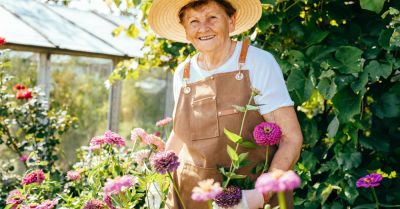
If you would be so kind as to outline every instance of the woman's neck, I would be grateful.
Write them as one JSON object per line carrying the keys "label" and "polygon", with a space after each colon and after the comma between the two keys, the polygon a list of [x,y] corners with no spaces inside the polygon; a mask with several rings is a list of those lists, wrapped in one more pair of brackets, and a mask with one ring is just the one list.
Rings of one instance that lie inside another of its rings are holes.
{"label": "woman's neck", "polygon": [[200,67],[208,71],[215,69],[223,65],[231,56],[235,50],[236,45],[236,41],[229,40],[224,46],[217,51],[204,52],[200,52],[197,61]]}

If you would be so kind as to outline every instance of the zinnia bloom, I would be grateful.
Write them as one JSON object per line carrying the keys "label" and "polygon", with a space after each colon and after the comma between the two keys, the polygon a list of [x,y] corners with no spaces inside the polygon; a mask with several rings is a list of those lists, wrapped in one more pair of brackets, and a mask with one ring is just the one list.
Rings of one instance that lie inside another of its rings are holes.
{"label": "zinnia bloom", "polygon": [[27,87],[21,84],[17,84],[12,88],[16,91],[25,90],[26,88]]}
{"label": "zinnia bloom", "polygon": [[242,192],[239,187],[231,186],[225,189],[215,197],[215,203],[221,208],[230,208],[235,206],[239,204],[242,198]]}
{"label": "zinnia bloom", "polygon": [[104,201],[110,209],[115,209],[117,208],[113,206],[111,197],[108,195],[107,194],[104,198]]}
{"label": "zinnia bloom", "polygon": [[104,187],[104,193],[107,195],[113,194],[117,194],[124,190],[125,188],[129,188],[133,186],[136,182],[135,178],[131,176],[125,175],[127,176],[118,177],[114,179],[108,179]]}
{"label": "zinnia bloom", "polygon": [[0,45],[4,45],[6,42],[5,38],[4,37],[0,37]]}
{"label": "zinnia bloom", "polygon": [[280,127],[277,124],[268,122],[262,122],[254,128],[253,132],[253,136],[255,141],[258,145],[269,145],[269,146],[277,144],[280,141],[282,134]]}
{"label": "zinnia bloom", "polygon": [[143,142],[147,145],[154,145],[156,147],[157,151],[164,151],[165,149],[165,143],[161,138],[156,136],[157,135],[149,134],[151,135],[147,135]]}
{"label": "zinnia bloom", "polygon": [[222,192],[222,189],[218,181],[214,183],[214,179],[208,179],[206,180],[205,180],[198,182],[199,186],[198,187],[194,187],[192,191],[192,199],[196,201],[206,201],[214,199],[218,194]]}
{"label": "zinnia bloom", "polygon": [[146,137],[147,139],[148,134],[144,129],[140,128],[136,128],[131,131],[131,140],[134,141],[138,139],[142,141],[143,142]]}
{"label": "zinnia bloom", "polygon": [[22,162],[26,162],[28,159],[28,155],[24,154],[21,156],[20,156],[19,160]]}
{"label": "zinnia bloom", "polygon": [[281,192],[285,191],[292,190],[300,186],[301,181],[299,176],[293,171],[289,171],[285,172],[280,170],[274,170],[274,171],[267,173],[262,174],[256,181],[256,182],[255,186],[258,191],[262,193],[266,193],[271,191],[274,192]]}
{"label": "zinnia bloom", "polygon": [[373,173],[368,175],[367,175],[361,178],[356,182],[356,186],[357,188],[362,187],[367,188],[371,187],[375,187],[380,186],[380,182],[382,179],[382,175],[377,173]]}
{"label": "zinnia bloom", "polygon": [[20,209],[41,209],[39,204],[37,203],[30,203],[27,205],[22,205]]}
{"label": "zinnia bloom", "polygon": [[80,173],[81,172],[75,171],[68,171],[67,174],[67,179],[70,181],[75,181],[80,179],[81,178]]}
{"label": "zinnia bloom", "polygon": [[133,158],[135,162],[142,166],[144,163],[145,159],[149,158],[150,152],[150,150],[142,150],[138,151],[134,153],[133,154]]}
{"label": "zinnia bloom", "polygon": [[161,127],[163,127],[167,125],[171,122],[172,122],[172,118],[170,117],[166,117],[165,119],[159,120],[160,121],[156,122],[156,126]]}
{"label": "zinnia bloom", "polygon": [[58,204],[58,200],[60,199],[57,198],[53,200],[46,200],[38,206],[38,209],[52,209]]}
{"label": "zinnia bloom", "polygon": [[174,172],[178,167],[180,163],[178,162],[178,158],[174,152],[169,150],[169,151],[160,152],[153,156],[152,159],[152,165],[155,170],[159,173],[164,174],[168,171],[169,172]]}
{"label": "zinnia bloom", "polygon": [[105,138],[106,137],[100,136],[97,136],[93,137],[90,141],[90,145],[93,146],[98,146],[102,145],[106,143]]}
{"label": "zinnia bloom", "polygon": [[10,192],[6,200],[6,204],[8,205],[10,204],[12,205],[11,209],[16,209],[20,203],[21,204],[26,198],[26,196],[22,195],[21,191],[17,189],[15,189]]}
{"label": "zinnia bloom", "polygon": [[106,131],[104,135],[106,143],[113,145],[120,146],[125,146],[125,139],[123,138],[119,135],[113,132],[108,130],[109,131]]}
{"label": "zinnia bloom", "polygon": [[20,100],[24,99],[28,100],[32,98],[32,91],[27,89],[25,90],[21,90],[16,93],[16,98]]}
{"label": "zinnia bloom", "polygon": [[93,199],[86,203],[86,204],[83,209],[106,209],[108,208],[106,204],[102,201],[95,199]]}
{"label": "zinnia bloom", "polygon": [[22,180],[22,185],[28,185],[33,183],[37,183],[40,184],[45,180],[45,176],[43,171],[41,170],[37,170],[33,171],[24,176],[24,178]]}

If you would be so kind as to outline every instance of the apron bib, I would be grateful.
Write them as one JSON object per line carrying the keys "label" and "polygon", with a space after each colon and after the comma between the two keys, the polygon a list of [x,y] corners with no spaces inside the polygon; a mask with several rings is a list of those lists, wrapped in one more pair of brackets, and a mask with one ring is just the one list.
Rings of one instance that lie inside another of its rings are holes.
{"label": "apron bib", "polygon": [[[207,209],[207,202],[198,202],[191,199],[192,189],[197,186],[199,181],[211,178],[222,184],[222,175],[217,168],[219,166],[230,167],[230,159],[227,153],[227,144],[234,148],[237,146],[224,135],[224,128],[238,135],[244,114],[234,109],[232,105],[246,106],[252,94],[249,71],[242,69],[246,58],[249,45],[249,40],[245,40],[243,43],[239,60],[239,69],[233,72],[221,73],[211,76],[199,81],[191,83],[187,83],[190,77],[190,61],[186,64],[183,75],[184,85],[181,89],[174,117],[173,128],[175,136],[174,140],[180,140],[184,143],[181,150],[178,154],[181,164],[177,170],[173,175],[174,180],[177,184],[187,209]],[[238,153],[250,152],[247,159],[252,162],[247,166],[236,171],[237,174],[242,174],[247,175],[254,181],[259,175],[251,174],[251,170],[258,164],[265,162],[265,146],[257,146],[257,148],[248,149],[239,146]],[[252,132],[255,126],[264,121],[264,118],[260,115],[258,111],[248,111],[246,117],[242,133],[244,139],[253,140]],[[167,208],[176,209],[183,209],[171,185],[169,192],[167,203]],[[288,209],[293,208],[293,198],[290,192],[286,196]],[[269,161],[270,163],[277,148],[276,146],[269,147]],[[272,206],[278,205],[277,199],[274,195],[269,202]]]}

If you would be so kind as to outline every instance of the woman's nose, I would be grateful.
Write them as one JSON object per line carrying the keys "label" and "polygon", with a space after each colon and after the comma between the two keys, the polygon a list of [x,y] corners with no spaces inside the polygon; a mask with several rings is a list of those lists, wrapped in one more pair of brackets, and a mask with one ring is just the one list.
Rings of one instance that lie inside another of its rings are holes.
{"label": "woman's nose", "polygon": [[199,32],[207,32],[208,31],[210,27],[209,28],[209,23],[207,22],[200,22],[199,25]]}

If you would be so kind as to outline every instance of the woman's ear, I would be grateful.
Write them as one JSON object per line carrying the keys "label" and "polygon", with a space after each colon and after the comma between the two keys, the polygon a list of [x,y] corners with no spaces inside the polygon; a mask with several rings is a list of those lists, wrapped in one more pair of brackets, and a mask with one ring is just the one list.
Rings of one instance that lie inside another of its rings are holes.
{"label": "woman's ear", "polygon": [[230,17],[229,18],[229,32],[231,33],[235,30],[236,22],[236,13]]}

